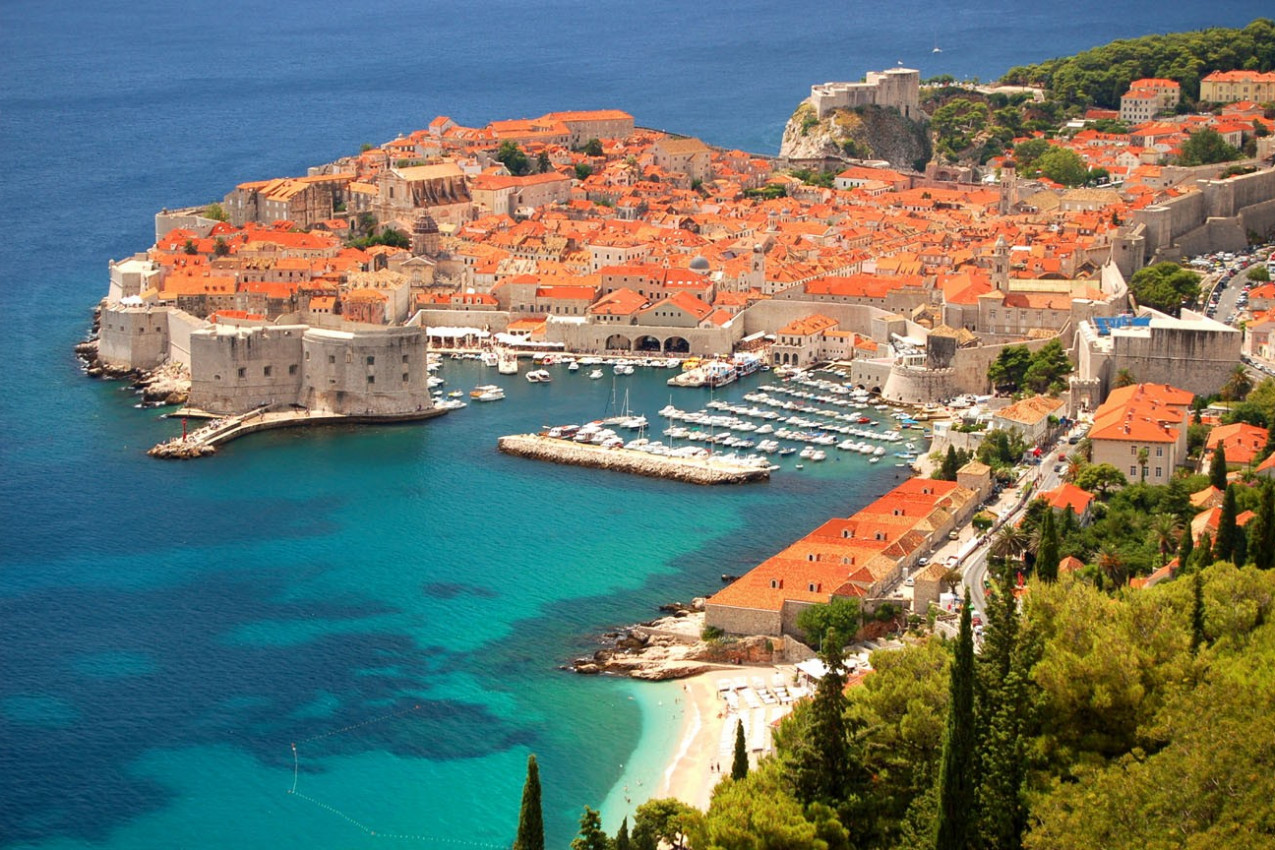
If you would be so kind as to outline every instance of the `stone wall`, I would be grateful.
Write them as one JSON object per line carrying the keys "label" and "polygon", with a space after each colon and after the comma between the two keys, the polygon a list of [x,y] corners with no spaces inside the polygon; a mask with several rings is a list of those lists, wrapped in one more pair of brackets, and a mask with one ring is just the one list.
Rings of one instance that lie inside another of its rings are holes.
{"label": "stone wall", "polygon": [[303,354],[302,343],[305,325],[264,328],[213,327],[190,333],[191,387],[188,405],[193,408],[219,414],[238,414],[258,407],[292,404],[296,402],[301,384],[300,366]]}
{"label": "stone wall", "polygon": [[427,384],[426,355],[426,336],[419,328],[380,328],[363,332],[339,331],[311,328],[304,333],[304,353],[305,359],[299,403],[311,409],[350,415],[379,416],[399,416],[430,409],[433,405]]}
{"label": "stone wall", "polygon": [[[1212,395],[1225,383],[1239,358],[1242,334],[1234,329],[1219,327],[1215,330],[1186,327],[1153,327],[1147,335],[1113,334],[1110,370],[1129,369],[1138,382],[1168,384],[1205,396]],[[1088,373],[1085,377],[1101,377]]]}
{"label": "stone wall", "polygon": [[716,605],[710,599],[706,605],[705,626],[718,628],[729,634],[761,635],[778,636],[782,633],[781,612]]}
{"label": "stone wall", "polygon": [[596,353],[623,351],[639,353],[635,347],[640,339],[648,337],[658,341],[663,352],[670,341],[684,340],[689,349],[686,353],[698,356],[727,355],[733,350],[734,343],[743,337],[743,324],[737,320],[723,327],[682,328],[662,326],[595,323],[565,320],[549,322],[546,326],[546,341],[562,343],[568,351]]}
{"label": "stone wall", "polygon": [[177,309],[170,309],[168,326],[169,332],[169,343],[168,360],[189,365],[191,361],[190,340],[193,333],[209,326],[209,322]]}
{"label": "stone wall", "polygon": [[312,410],[355,416],[397,417],[429,410],[433,405],[427,386],[425,336],[418,328],[379,328],[362,331],[329,330],[301,325],[278,325],[258,327],[213,327],[190,332],[191,380],[190,407],[220,414],[237,414],[260,407],[304,406]]}
{"label": "stone wall", "polygon": [[102,363],[113,368],[147,370],[159,367],[169,356],[169,308],[157,307],[123,307],[117,304],[107,304],[102,311],[100,319],[98,356]]}
{"label": "stone wall", "polygon": [[203,215],[206,207],[192,207],[187,209],[177,210],[163,210],[155,215],[155,241],[157,242],[173,229],[180,228],[192,231],[202,238],[206,237],[218,222]]}
{"label": "stone wall", "polygon": [[827,316],[837,321],[841,329],[867,336],[879,342],[887,343],[892,332],[924,339],[928,333],[926,329],[909,321],[902,317],[873,306],[803,300],[772,300],[755,303],[740,315],[745,319],[743,333],[747,335],[760,332],[773,333],[791,322],[816,314]]}
{"label": "stone wall", "polygon": [[[1157,205],[1133,212],[1133,223],[1144,225],[1146,255],[1154,261],[1235,248],[1236,232],[1242,237],[1250,228],[1264,235],[1269,227],[1275,227],[1275,213],[1270,202],[1275,198],[1275,169],[1267,168],[1256,172],[1223,180],[1198,180],[1200,191],[1186,194]],[[1237,219],[1234,222],[1214,222],[1210,219]],[[1246,220],[1249,208],[1256,208]]]}

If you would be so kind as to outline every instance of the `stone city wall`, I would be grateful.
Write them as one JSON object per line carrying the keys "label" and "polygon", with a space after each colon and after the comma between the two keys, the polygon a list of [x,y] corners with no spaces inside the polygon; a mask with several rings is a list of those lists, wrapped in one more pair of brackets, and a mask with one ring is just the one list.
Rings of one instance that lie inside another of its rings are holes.
{"label": "stone city wall", "polygon": [[118,369],[153,369],[165,362],[169,353],[169,308],[145,306],[141,307],[123,307],[118,304],[107,304],[102,310],[100,319],[98,357],[103,364]]}
{"label": "stone city wall", "polygon": [[294,404],[301,385],[300,364],[303,356],[302,343],[305,325],[264,328],[209,328],[190,333],[191,387],[188,405],[193,408],[219,414],[238,414],[258,407]]}
{"label": "stone city wall", "polygon": [[355,416],[396,417],[430,409],[434,405],[427,384],[426,353],[426,336],[419,328],[380,328],[364,332],[346,332],[312,328],[304,333],[304,365],[299,403],[307,408]]}
{"label": "stone city wall", "polygon": [[209,321],[198,318],[184,311],[171,307],[168,312],[169,347],[168,360],[190,365],[191,361],[190,339],[194,332],[209,327]]}
{"label": "stone city wall", "polygon": [[[1243,334],[1232,329],[1212,331],[1192,328],[1152,328],[1150,334],[1114,334],[1109,370],[1128,369],[1139,382],[1168,384],[1205,396],[1214,394],[1227,380],[1239,358]],[[1114,375],[1104,375],[1108,381]],[[1088,371],[1086,377],[1095,376]]]}

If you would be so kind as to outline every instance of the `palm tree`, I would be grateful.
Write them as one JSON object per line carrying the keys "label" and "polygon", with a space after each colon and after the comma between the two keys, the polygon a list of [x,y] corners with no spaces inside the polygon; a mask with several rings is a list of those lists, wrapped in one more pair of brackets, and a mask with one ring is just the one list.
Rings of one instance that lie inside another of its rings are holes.
{"label": "palm tree", "polygon": [[1086,461],[1078,455],[1073,455],[1068,458],[1066,470],[1064,474],[1064,480],[1070,483],[1074,483],[1078,475],[1083,469]]}
{"label": "palm tree", "polygon": [[1007,522],[996,534],[992,542],[990,551],[992,555],[1003,560],[1019,557],[1029,548],[1030,542],[1029,538],[1025,531],[1020,527]]}
{"label": "palm tree", "polygon": [[1115,376],[1114,387],[1119,388],[1130,386],[1136,383],[1136,377],[1126,368],[1119,370]]}
{"label": "palm tree", "polygon": [[1220,389],[1221,396],[1224,400],[1233,401],[1242,401],[1252,389],[1253,384],[1246,367],[1242,364],[1237,364],[1232,370],[1227,380]]}
{"label": "palm tree", "polygon": [[1117,589],[1123,586],[1126,580],[1124,559],[1120,553],[1108,544],[1100,549],[1097,559],[1097,566]]}
{"label": "palm tree", "polygon": [[1140,468],[1140,482],[1145,483],[1147,467],[1149,459],[1149,451],[1148,447],[1144,446],[1138,450],[1137,457],[1137,463]]}
{"label": "palm tree", "polygon": [[1157,547],[1161,563],[1165,562],[1166,556],[1176,548],[1177,533],[1182,527],[1176,517],[1168,514],[1157,514],[1151,517],[1147,527],[1150,535],[1151,542]]}

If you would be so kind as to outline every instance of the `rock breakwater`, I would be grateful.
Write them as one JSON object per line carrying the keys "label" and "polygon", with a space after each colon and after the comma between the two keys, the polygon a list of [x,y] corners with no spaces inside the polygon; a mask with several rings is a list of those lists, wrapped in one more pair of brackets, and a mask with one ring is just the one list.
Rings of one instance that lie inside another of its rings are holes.
{"label": "rock breakwater", "polygon": [[741,464],[718,458],[682,458],[661,456],[620,448],[606,448],[533,434],[502,436],[498,441],[499,451],[521,457],[623,472],[699,484],[727,484],[769,480],[769,469]]}

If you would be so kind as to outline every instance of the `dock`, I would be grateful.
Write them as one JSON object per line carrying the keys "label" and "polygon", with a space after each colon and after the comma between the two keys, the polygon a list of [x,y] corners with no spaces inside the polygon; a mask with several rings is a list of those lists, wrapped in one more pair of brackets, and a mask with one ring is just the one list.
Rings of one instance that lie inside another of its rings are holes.
{"label": "dock", "polygon": [[497,442],[500,452],[531,459],[610,470],[704,485],[740,483],[769,480],[770,474],[768,468],[738,463],[715,457],[684,458],[663,456],[622,448],[604,448],[595,445],[548,437],[536,434],[502,436]]}
{"label": "dock", "polygon": [[200,428],[152,447],[147,454],[153,457],[165,459],[193,459],[214,454],[219,446],[252,433],[274,429],[342,424],[381,424],[424,420],[445,414],[448,410],[436,408],[394,416],[352,415],[301,409],[272,410],[261,408],[232,416],[216,416],[203,411],[187,409],[178,412],[176,416],[209,420]]}

